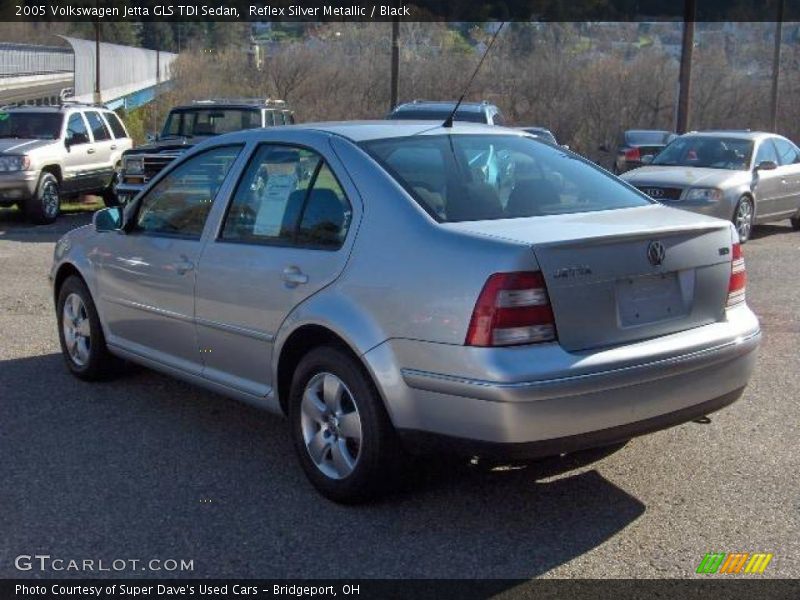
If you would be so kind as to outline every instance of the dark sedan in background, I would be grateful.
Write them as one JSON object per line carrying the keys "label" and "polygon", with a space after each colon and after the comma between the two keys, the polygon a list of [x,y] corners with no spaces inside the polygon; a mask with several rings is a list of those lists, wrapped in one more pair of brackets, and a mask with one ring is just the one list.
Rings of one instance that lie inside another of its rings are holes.
{"label": "dark sedan in background", "polygon": [[[675,138],[676,134],[667,131],[657,130],[628,130],[623,133],[622,139],[617,147],[611,169],[614,174],[620,174],[644,165],[643,157],[656,155],[671,141]],[[598,149],[602,152],[611,153],[609,146],[604,144]]]}

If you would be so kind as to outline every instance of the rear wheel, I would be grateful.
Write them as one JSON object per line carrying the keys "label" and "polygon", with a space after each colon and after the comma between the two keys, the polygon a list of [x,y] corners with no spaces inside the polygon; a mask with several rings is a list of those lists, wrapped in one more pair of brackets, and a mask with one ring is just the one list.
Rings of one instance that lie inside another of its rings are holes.
{"label": "rear wheel", "polygon": [[121,363],[119,359],[110,354],[107,348],[98,315],[89,291],[82,279],[74,275],[67,278],[59,290],[57,306],[58,331],[62,354],[69,369],[75,376],[85,380],[95,380],[108,378],[116,373]]}
{"label": "rear wheel", "polygon": [[31,221],[38,224],[46,224],[54,222],[60,213],[60,190],[58,180],[52,173],[44,172],[40,178],[36,191],[33,196],[24,202],[23,209],[26,217]]}
{"label": "rear wheel", "polygon": [[376,497],[391,478],[399,452],[395,432],[374,385],[362,366],[348,353],[338,348],[327,346],[310,351],[299,363],[292,381],[289,403],[289,413],[292,437],[299,460],[307,477],[319,492],[333,501],[344,503],[362,502]]}
{"label": "rear wheel", "polygon": [[738,232],[740,243],[746,243],[751,237],[754,221],[754,207],[752,199],[746,195],[740,198],[735,210],[732,221]]}

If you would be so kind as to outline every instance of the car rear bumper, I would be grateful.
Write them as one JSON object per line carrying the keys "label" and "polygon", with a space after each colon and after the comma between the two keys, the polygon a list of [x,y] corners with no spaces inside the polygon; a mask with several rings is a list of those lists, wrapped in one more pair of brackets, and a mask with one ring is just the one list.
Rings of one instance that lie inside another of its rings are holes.
{"label": "car rear bumper", "polygon": [[38,173],[34,171],[16,171],[18,172],[4,173],[0,173],[0,206],[5,206],[14,204],[32,197],[35,193],[38,180]]}
{"label": "car rear bumper", "polygon": [[729,311],[727,321],[622,346],[580,353],[567,353],[556,344],[500,349],[482,349],[394,339],[370,351],[365,356],[386,401],[392,420],[412,446],[431,434],[475,442],[494,455],[502,445],[512,454],[538,455],[606,444],[697,418],[734,401],[741,394],[754,367],[761,333],[756,318],[746,306]]}

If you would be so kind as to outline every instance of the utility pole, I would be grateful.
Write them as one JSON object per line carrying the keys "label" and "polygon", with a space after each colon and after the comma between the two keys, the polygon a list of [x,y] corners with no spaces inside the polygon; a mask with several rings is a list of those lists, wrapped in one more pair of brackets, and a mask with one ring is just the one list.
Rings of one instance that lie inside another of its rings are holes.
{"label": "utility pole", "polygon": [[696,0],[684,0],[684,12],[682,46],[679,76],[679,91],[676,130],[679,134],[685,133],[689,126],[692,59],[694,39],[696,8]]}
{"label": "utility pole", "polygon": [[396,16],[392,21],[391,65],[391,80],[390,103],[390,111],[394,109],[398,102],[399,72],[399,20]]}
{"label": "utility pole", "polygon": [[777,131],[777,120],[779,93],[780,62],[781,58],[782,31],[784,15],[784,0],[778,0],[777,17],[775,36],[775,41],[773,59],[772,75],[770,124],[772,133]]}
{"label": "utility pole", "polygon": [[96,104],[102,104],[102,97],[100,83],[100,24],[99,20],[94,22],[95,34],[95,81],[93,102]]}

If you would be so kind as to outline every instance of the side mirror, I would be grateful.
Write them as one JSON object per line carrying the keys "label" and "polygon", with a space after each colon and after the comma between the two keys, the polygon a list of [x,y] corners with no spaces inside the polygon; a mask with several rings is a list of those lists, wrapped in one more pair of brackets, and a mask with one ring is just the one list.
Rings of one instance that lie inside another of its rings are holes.
{"label": "side mirror", "polygon": [[766,171],[773,170],[777,169],[777,165],[774,161],[766,160],[759,163],[755,168],[756,171],[762,171],[762,170]]}
{"label": "side mirror", "polygon": [[153,143],[157,141],[158,141],[158,134],[154,133],[147,133],[145,137],[147,143]]}
{"label": "side mirror", "polygon": [[123,221],[123,212],[121,207],[108,207],[95,212],[93,219],[93,224],[96,232],[104,232],[117,231],[122,229]]}
{"label": "side mirror", "polygon": [[609,152],[609,149],[607,145],[605,144],[603,144],[598,147],[598,149],[599,151],[607,153]]}
{"label": "side mirror", "polygon": [[650,164],[654,158],[654,155],[650,154],[642,155],[640,160],[642,164]]}

